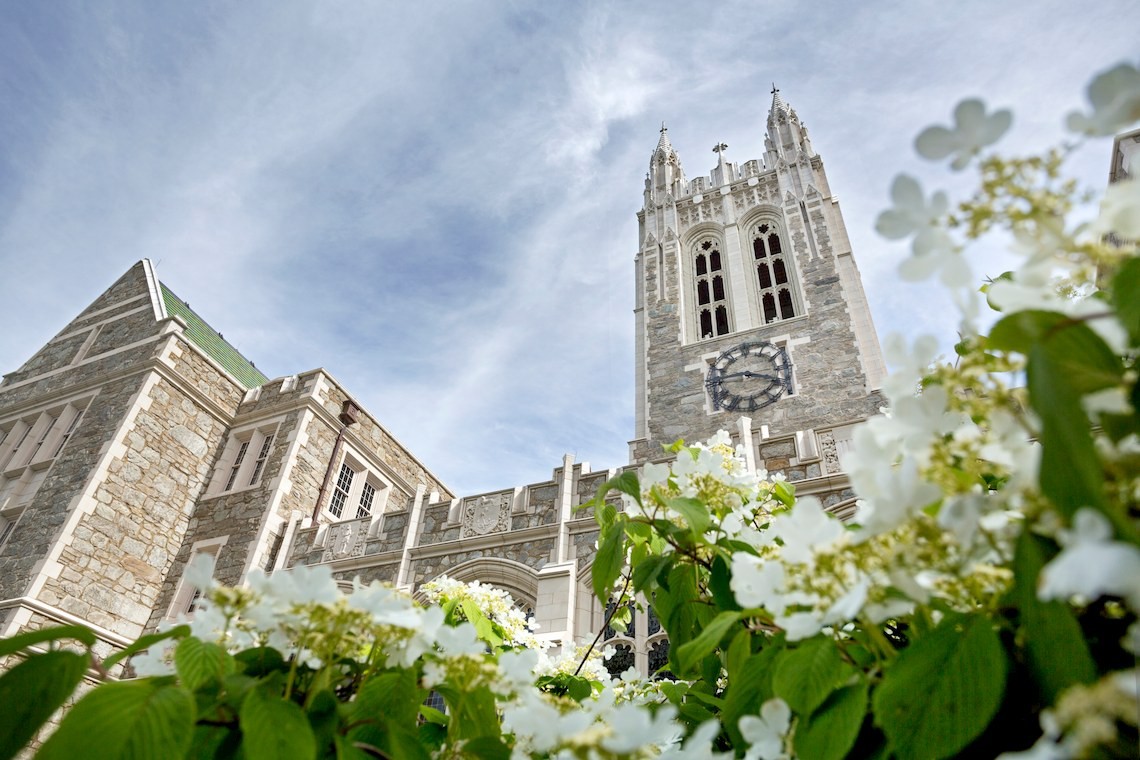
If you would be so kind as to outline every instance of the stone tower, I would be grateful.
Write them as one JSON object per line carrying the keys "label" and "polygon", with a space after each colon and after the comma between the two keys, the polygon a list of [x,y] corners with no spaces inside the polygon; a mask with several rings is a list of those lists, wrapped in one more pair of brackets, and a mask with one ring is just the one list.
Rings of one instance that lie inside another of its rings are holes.
{"label": "stone tower", "polygon": [[714,147],[718,160],[710,175],[687,179],[664,124],[650,162],[639,219],[639,249],[636,258],[636,383],[635,438],[630,443],[632,463],[661,458],[663,445],[680,438],[699,440],[728,428],[759,465],[801,481],[838,474],[838,457],[849,438],[850,427],[878,411],[881,401],[876,391],[886,371],[837,199],[832,195],[821,157],[814,151],[803,123],[774,87],[766,128],[764,156],[739,165],[726,159],[724,143]]}

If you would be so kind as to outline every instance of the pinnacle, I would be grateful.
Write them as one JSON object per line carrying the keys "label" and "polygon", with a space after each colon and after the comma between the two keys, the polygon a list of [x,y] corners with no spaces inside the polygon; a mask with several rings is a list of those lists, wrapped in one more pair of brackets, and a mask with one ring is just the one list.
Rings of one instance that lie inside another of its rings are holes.
{"label": "pinnacle", "polygon": [[660,131],[660,138],[656,150],[658,151],[675,152],[668,136],[668,132],[664,122],[663,121]]}
{"label": "pinnacle", "polygon": [[771,92],[772,96],[772,103],[770,111],[769,118],[772,118],[780,111],[788,112],[790,110],[788,106],[781,97],[779,89],[773,83]]}

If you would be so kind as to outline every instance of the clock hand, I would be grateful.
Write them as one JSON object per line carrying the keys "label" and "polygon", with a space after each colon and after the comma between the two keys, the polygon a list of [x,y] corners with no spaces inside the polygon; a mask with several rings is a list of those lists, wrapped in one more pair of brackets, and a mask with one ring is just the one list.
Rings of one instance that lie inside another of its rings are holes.
{"label": "clock hand", "polygon": [[727,379],[739,377],[750,378],[758,378],[765,379],[769,381],[774,381],[778,379],[770,375],[745,370],[740,372],[724,374],[718,375],[722,379]]}

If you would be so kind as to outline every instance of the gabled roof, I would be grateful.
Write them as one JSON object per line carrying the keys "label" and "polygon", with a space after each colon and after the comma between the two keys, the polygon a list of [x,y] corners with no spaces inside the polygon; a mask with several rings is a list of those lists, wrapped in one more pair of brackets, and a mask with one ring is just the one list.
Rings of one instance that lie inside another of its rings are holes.
{"label": "gabled roof", "polygon": [[181,317],[187,324],[184,334],[190,341],[221,366],[247,388],[259,387],[270,380],[190,308],[188,304],[179,298],[164,284],[160,284],[163,302],[167,315]]}

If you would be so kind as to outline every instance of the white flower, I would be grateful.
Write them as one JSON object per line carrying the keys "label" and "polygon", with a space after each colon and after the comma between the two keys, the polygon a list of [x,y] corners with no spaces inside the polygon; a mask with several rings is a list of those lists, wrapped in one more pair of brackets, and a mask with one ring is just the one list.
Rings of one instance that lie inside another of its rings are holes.
{"label": "white flower", "polygon": [[682,746],[674,745],[661,754],[660,757],[672,760],[719,760],[732,757],[732,752],[714,752],[712,747],[713,742],[720,731],[720,725],[716,719],[703,722]]}
{"label": "white flower", "polygon": [[931,197],[929,205],[925,200],[920,183],[909,175],[897,175],[892,183],[890,194],[894,207],[881,213],[876,222],[876,230],[887,239],[901,239],[917,233],[913,246],[916,255],[924,255],[936,249],[952,247],[952,243],[944,231],[937,227],[938,222],[949,210],[948,196],[942,191],[935,192]]}
{"label": "white flower", "polygon": [[784,738],[790,726],[791,711],[786,702],[778,698],[766,701],[761,707],[760,717],[749,715],[743,716],[739,721],[738,726],[741,733],[750,746],[745,756],[745,760],[779,760],[786,757],[783,751]]}
{"label": "white flower", "polygon": [[823,547],[837,540],[847,532],[840,521],[826,512],[816,497],[805,497],[798,500],[792,510],[773,519],[770,528],[771,533],[783,540],[782,558],[786,561],[796,563],[811,563],[816,549]]}
{"label": "white flower", "polygon": [[[1140,181],[1134,179],[1113,183],[1106,189],[1101,203],[1099,215],[1093,225],[1093,232],[1100,234],[1112,233],[1129,240],[1140,239]],[[1136,166],[1133,171],[1140,168]]]}
{"label": "white flower", "polygon": [[984,103],[979,99],[968,99],[960,102],[954,110],[955,127],[951,129],[941,126],[930,126],[918,136],[915,144],[917,152],[926,159],[940,160],[952,154],[956,156],[950,166],[955,170],[961,170],[968,164],[971,158],[979,153],[981,149],[998,141],[1011,125],[1012,113],[1007,109],[998,110],[987,116]]}
{"label": "white flower", "polygon": [[1096,76],[1090,84],[1087,91],[1089,100],[1094,110],[1089,116],[1079,112],[1071,112],[1067,118],[1067,125],[1070,130],[1096,136],[1110,136],[1127,127],[1140,118],[1140,70],[1128,63],[1122,63]]}
{"label": "white flower", "polygon": [[883,390],[892,401],[915,395],[918,381],[925,374],[938,355],[939,345],[938,339],[932,335],[924,334],[915,339],[913,347],[908,346],[906,337],[900,333],[889,334],[883,344],[884,357],[893,370],[883,382]]}
{"label": "white flower", "polygon": [[207,553],[198,553],[191,559],[186,568],[184,577],[189,584],[201,591],[207,591],[215,584],[212,577],[215,565],[215,558],[213,554]]}
{"label": "white flower", "polygon": [[623,703],[612,710],[607,717],[613,733],[605,738],[601,743],[604,748],[615,753],[632,753],[645,747],[656,745],[663,746],[677,742],[681,735],[681,728],[673,721],[677,711],[670,706],[660,708],[654,716],[644,707],[630,703]]}
{"label": "white flower", "polygon": [[1111,540],[1112,531],[1108,520],[1100,513],[1090,509],[1082,509],[1075,515],[1073,530],[1063,532],[1060,538],[1065,547],[1053,560],[1042,569],[1039,579],[1038,595],[1042,600],[1059,599],[1066,600],[1076,595],[1090,602],[1104,595],[1121,596],[1134,611],[1140,609],[1140,550],[1132,545]]}

